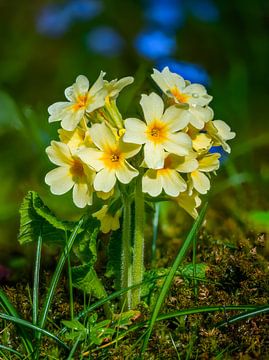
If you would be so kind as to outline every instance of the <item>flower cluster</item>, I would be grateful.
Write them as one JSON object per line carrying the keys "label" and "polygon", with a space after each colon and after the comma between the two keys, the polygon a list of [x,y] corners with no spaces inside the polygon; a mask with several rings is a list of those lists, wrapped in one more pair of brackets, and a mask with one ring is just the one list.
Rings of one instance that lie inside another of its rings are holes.
{"label": "flower cluster", "polygon": [[226,123],[220,120],[213,120],[213,111],[208,105],[212,99],[203,85],[189,83],[177,74],[172,72],[166,67],[160,72],[154,69],[152,78],[162,92],[162,97],[156,93],[142,94],[140,102],[142,112],[140,117],[123,119],[116,103],[119,92],[126,86],[132,83],[134,79],[130,77],[108,81],[104,79],[105,73],[102,72],[94,84],[90,86],[88,79],[81,75],[77,77],[76,82],[65,90],[66,102],[57,102],[49,107],[49,122],[61,121],[61,128],[58,132],[60,141],[52,141],[46,151],[50,159],[57,167],[47,174],[45,180],[53,194],[62,195],[73,188],[73,200],[76,206],[82,208],[93,203],[96,196],[103,200],[103,208],[94,215],[101,221],[101,230],[107,232],[118,227],[122,204],[120,200],[121,191],[130,192],[130,199],[133,195],[133,184],[138,176],[142,176],[142,190],[149,200],[161,195],[172,198],[193,217],[197,217],[197,207],[201,204],[200,194],[206,194],[210,188],[210,174],[219,168],[220,153],[210,153],[211,147],[222,146],[226,152],[230,152],[230,148],[226,141],[234,138],[235,134]]}

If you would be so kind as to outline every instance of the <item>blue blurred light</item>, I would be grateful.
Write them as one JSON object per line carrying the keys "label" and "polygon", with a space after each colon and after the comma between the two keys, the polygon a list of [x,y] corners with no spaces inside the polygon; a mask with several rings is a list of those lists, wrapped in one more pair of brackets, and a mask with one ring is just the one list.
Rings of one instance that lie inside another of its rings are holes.
{"label": "blue blurred light", "polygon": [[58,37],[64,34],[68,29],[70,25],[72,19],[69,11],[65,11],[63,7],[56,5],[48,5],[43,8],[41,12],[37,18],[36,28],[39,33],[53,37]]}
{"label": "blue blurred light", "polygon": [[210,79],[208,74],[205,69],[204,69],[199,65],[181,61],[177,61],[173,59],[162,59],[157,62],[156,67],[157,69],[161,71],[165,66],[168,66],[171,72],[174,72],[180,75],[185,79],[190,81],[193,83],[199,83],[204,85],[207,86],[210,84]]}
{"label": "blue blurred light", "polygon": [[222,156],[219,159],[220,163],[222,163],[226,161],[228,157],[228,153],[224,150],[222,146],[212,146],[209,151],[209,153],[214,154],[214,153],[218,153]]}
{"label": "blue blurred light", "polygon": [[91,19],[98,15],[101,11],[103,6],[102,7],[102,3],[98,0],[73,0],[66,4],[66,10],[70,12],[70,14],[75,21],[77,19],[82,20],[86,20]]}
{"label": "blue blurred light", "polygon": [[189,0],[185,2],[187,3],[185,4],[189,7],[188,8],[192,14],[194,16],[200,20],[206,22],[213,22],[218,20],[219,18],[219,11],[215,4],[210,0]]}
{"label": "blue blurred light", "polygon": [[150,59],[155,60],[159,58],[168,56],[172,54],[176,49],[176,40],[172,37],[161,31],[157,30],[149,30],[140,33],[135,40],[135,46],[138,52],[142,55]]}
{"label": "blue blurred light", "polygon": [[184,10],[182,6],[182,0],[148,0],[147,3],[147,8],[145,13],[147,19],[155,24],[168,31],[173,31],[178,29],[182,27],[184,22],[185,18]]}
{"label": "blue blurred light", "polygon": [[119,34],[112,28],[107,26],[101,26],[94,29],[88,33],[86,41],[89,49],[99,54],[107,56],[114,56],[118,55],[121,51],[124,45],[123,40]]}

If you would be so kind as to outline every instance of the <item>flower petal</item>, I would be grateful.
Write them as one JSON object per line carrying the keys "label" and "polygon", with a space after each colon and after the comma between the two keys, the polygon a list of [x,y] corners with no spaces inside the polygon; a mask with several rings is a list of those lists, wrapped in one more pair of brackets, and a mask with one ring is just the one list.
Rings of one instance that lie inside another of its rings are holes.
{"label": "flower petal", "polygon": [[101,159],[103,152],[96,149],[90,148],[82,148],[77,154],[77,155],[84,163],[89,165],[91,167],[97,171],[99,171],[104,168],[104,163]]}
{"label": "flower petal", "polygon": [[46,152],[51,162],[55,164],[55,165],[62,166],[70,165],[72,162],[72,158],[71,153],[69,147],[65,144],[60,142],[54,141],[52,141],[50,146],[46,148]]}
{"label": "flower petal", "polygon": [[48,120],[49,122],[49,123],[57,121],[61,121],[65,113],[66,109],[67,109],[70,107],[70,103],[68,102],[57,102],[49,106],[48,111],[50,115]]}
{"label": "flower petal", "polygon": [[168,126],[168,127],[171,132],[175,132],[184,128],[185,128],[190,121],[190,113],[186,110],[183,109],[176,106],[171,106],[166,109],[162,119]]}
{"label": "flower petal", "polygon": [[188,110],[190,114],[189,122],[196,128],[200,130],[201,129],[204,127],[205,123],[213,119],[214,114],[212,109],[210,107],[206,107],[204,108],[200,106],[190,106],[189,110]]}
{"label": "flower petal", "polygon": [[155,144],[152,142],[147,142],[144,147],[144,160],[147,166],[148,167],[152,169],[159,169],[163,168],[164,164],[165,154],[163,146],[160,144]]}
{"label": "flower petal", "polygon": [[99,76],[95,82],[91,87],[89,91],[90,95],[93,96],[99,91],[104,88],[104,79],[103,79],[106,73],[102,71],[101,71]]}
{"label": "flower petal", "polygon": [[94,144],[99,148],[104,151],[109,148],[109,149],[117,147],[117,142],[115,137],[110,129],[104,124],[106,123],[102,123],[100,124],[93,124],[89,131],[91,137]]}
{"label": "flower petal", "polygon": [[160,172],[161,173],[160,177],[161,177],[162,186],[166,194],[170,196],[174,197],[178,196],[180,192],[184,192],[187,188],[186,182],[184,180],[176,171],[176,170],[171,169],[167,169],[164,171],[158,171],[158,173]]}
{"label": "flower petal", "polygon": [[161,119],[164,109],[164,105],[163,101],[161,97],[155,93],[152,93],[149,95],[142,94],[140,102],[141,107],[142,107],[145,119],[147,124],[151,123],[154,119],[155,120]]}
{"label": "flower petal", "polygon": [[96,191],[100,191],[107,192],[111,191],[114,186],[115,186],[116,180],[115,171],[113,170],[110,171],[104,168],[100,172],[99,171],[95,177],[94,183],[94,187]]}
{"label": "flower petal", "polygon": [[61,124],[62,128],[68,131],[73,131],[82,119],[85,113],[85,109],[83,108],[77,109],[79,110],[74,110],[71,105],[63,114]]}
{"label": "flower petal", "polygon": [[190,151],[192,146],[192,142],[190,138],[187,134],[179,132],[179,133],[174,134],[170,134],[168,138],[163,144],[164,149],[169,152],[177,155],[182,156],[188,155]]}
{"label": "flower petal", "polygon": [[155,197],[161,194],[162,190],[162,184],[160,176],[159,175],[158,177],[157,170],[150,169],[148,170],[147,170],[142,179],[142,190],[144,193],[148,193],[150,196]]}
{"label": "flower petal", "polygon": [[87,205],[91,205],[92,203],[92,192],[89,187],[86,183],[77,183],[74,185],[73,192],[73,200],[75,205],[80,208],[84,208]]}
{"label": "flower petal", "polygon": [[134,144],[125,142],[123,142],[121,138],[119,141],[119,147],[120,151],[124,154],[124,158],[127,159],[134,156],[140,151],[141,147],[142,146],[138,144]]}
{"label": "flower petal", "polygon": [[218,169],[220,164],[218,159],[219,159],[221,155],[219,153],[215,153],[213,154],[209,154],[205,155],[202,159],[199,160],[199,171],[206,172],[208,172],[213,171]]}
{"label": "flower petal", "polygon": [[193,183],[193,187],[200,193],[205,195],[210,188],[210,182],[207,176],[201,172],[197,170],[191,173],[191,178]]}
{"label": "flower petal", "polygon": [[50,189],[52,193],[57,195],[61,195],[67,192],[71,189],[74,184],[73,180],[68,167],[59,167],[57,168],[52,170],[46,175],[45,179],[45,183],[50,186]]}
{"label": "flower petal", "polygon": [[124,121],[126,131],[123,137],[123,141],[129,143],[140,144],[144,144],[147,140],[146,134],[145,133],[147,129],[147,128],[146,124],[142,121],[136,118],[129,118]]}
{"label": "flower petal", "polygon": [[124,161],[121,167],[120,167],[115,170],[116,176],[121,183],[127,184],[135,177],[140,173],[132,166],[126,161]]}

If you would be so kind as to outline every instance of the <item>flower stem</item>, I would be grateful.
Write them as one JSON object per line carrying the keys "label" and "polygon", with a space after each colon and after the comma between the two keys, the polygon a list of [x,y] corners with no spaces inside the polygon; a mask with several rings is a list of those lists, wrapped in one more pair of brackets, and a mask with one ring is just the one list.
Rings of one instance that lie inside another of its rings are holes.
{"label": "flower stem", "polygon": [[[143,282],[144,262],[144,216],[145,218],[144,211],[144,195],[142,191],[142,174],[138,176],[136,184],[135,203],[135,224],[134,239],[133,262],[133,284],[137,284]],[[138,305],[140,301],[141,291],[140,287],[132,289],[132,308],[134,308]]]}
{"label": "flower stem", "polygon": [[[131,252],[131,203],[126,193],[122,193],[123,205],[124,210],[123,213],[123,223],[122,238],[121,261],[121,289],[127,288],[132,285],[132,275]],[[121,300],[122,302],[122,307],[125,309],[131,309],[131,292],[129,291],[123,295]]]}

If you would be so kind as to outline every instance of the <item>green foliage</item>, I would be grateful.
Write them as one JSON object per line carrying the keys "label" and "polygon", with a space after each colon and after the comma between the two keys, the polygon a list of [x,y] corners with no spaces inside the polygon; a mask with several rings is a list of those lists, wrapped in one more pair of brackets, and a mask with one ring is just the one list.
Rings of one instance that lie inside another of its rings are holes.
{"label": "green foliage", "polygon": [[65,334],[66,339],[74,341],[78,339],[78,338],[82,341],[87,341],[88,346],[95,345],[100,345],[103,343],[104,339],[111,338],[116,330],[109,328],[111,321],[109,320],[104,320],[100,322],[97,322],[97,313],[93,313],[88,319],[85,326],[77,320],[67,321],[62,321],[66,328],[70,330],[69,332]]}
{"label": "green foliage", "polygon": [[121,257],[120,258],[121,251],[121,230],[117,230],[112,233],[109,240],[108,253],[108,261],[107,265],[106,274],[104,274],[108,277],[113,277],[115,282],[115,288],[118,289],[120,288],[120,279]]}
{"label": "green foliage", "polygon": [[72,278],[73,286],[85,292],[85,293],[90,294],[98,298],[100,298],[107,295],[106,294],[106,293],[103,286],[101,281],[99,279],[93,267],[93,264],[87,264],[78,266],[72,268]]}
{"label": "green foliage", "polygon": [[66,233],[68,233],[73,229],[75,224],[71,222],[62,221],[58,220],[55,216],[46,205],[45,205],[36,192],[29,191],[22,203],[20,209],[20,216],[21,214],[20,222],[19,241],[21,245],[35,241],[37,241],[39,235],[42,231],[43,242],[58,243],[64,244],[66,237]]}

